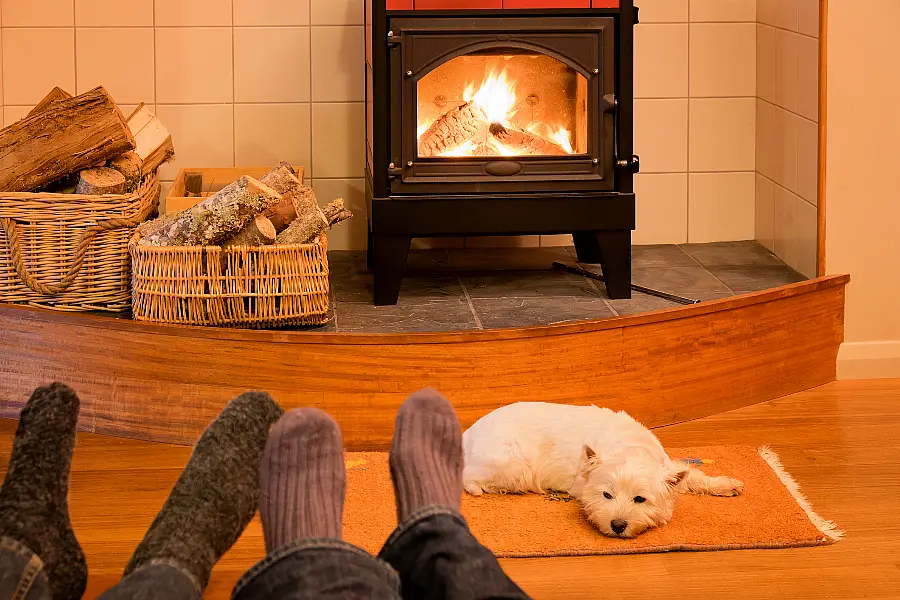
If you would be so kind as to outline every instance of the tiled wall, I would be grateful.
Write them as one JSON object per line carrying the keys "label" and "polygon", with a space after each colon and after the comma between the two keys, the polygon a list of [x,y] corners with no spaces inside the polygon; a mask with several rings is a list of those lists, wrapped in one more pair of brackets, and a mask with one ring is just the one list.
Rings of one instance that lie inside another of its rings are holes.
{"label": "tiled wall", "polygon": [[756,238],[794,268],[810,278],[816,276],[818,137],[818,70],[819,0],[759,0],[758,12],[757,151]]}
{"label": "tiled wall", "polygon": [[[179,166],[267,165],[283,158],[302,165],[323,200],[342,195],[358,216],[329,236],[332,248],[363,248],[366,242],[364,217],[363,0],[0,0],[1,103],[5,125],[21,117],[54,85],[80,93],[102,82],[127,111],[140,101],[153,104],[174,136],[178,160],[163,169],[163,177],[171,181]],[[748,239],[755,237],[756,75],[757,0],[639,0],[642,24],[636,30],[636,151],[641,155],[643,173],[637,177],[638,207],[635,243],[652,243]],[[570,244],[568,235],[512,239],[469,239],[467,244]]]}

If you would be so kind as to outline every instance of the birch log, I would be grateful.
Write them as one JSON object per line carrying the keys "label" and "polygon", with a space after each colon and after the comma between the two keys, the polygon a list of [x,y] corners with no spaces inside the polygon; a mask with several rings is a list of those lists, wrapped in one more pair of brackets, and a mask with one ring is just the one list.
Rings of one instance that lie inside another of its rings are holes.
{"label": "birch log", "polygon": [[225,241],[221,245],[222,249],[237,246],[259,246],[272,244],[275,241],[277,233],[274,226],[270,220],[264,216],[258,216],[233,237]]}

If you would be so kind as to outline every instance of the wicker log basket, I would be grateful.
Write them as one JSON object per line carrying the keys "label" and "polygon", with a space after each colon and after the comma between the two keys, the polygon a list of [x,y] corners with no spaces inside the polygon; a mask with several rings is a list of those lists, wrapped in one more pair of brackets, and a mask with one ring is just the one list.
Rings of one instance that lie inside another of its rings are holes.
{"label": "wicker log basket", "polygon": [[327,322],[329,305],[329,270],[327,256],[327,238],[323,233],[315,243],[306,244],[232,247],[224,249],[217,246],[195,247],[161,247],[138,245],[142,235],[137,231],[129,246],[133,263],[132,308],[134,320],[170,324],[264,328],[321,324]]}
{"label": "wicker log basket", "polygon": [[71,194],[0,192],[0,302],[21,303],[62,311],[90,311],[124,312],[131,307],[131,280],[128,244],[138,225],[157,210],[160,190],[158,177],[155,171],[144,179],[138,190],[131,194],[95,196]]}

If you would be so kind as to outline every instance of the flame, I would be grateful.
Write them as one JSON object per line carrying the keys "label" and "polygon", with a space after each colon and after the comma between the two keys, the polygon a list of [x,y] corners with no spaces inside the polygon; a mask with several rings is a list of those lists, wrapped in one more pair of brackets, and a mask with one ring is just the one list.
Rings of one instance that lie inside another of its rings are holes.
{"label": "flame", "polygon": [[450,157],[473,156],[476,146],[472,141],[468,140],[459,146],[443,152],[438,155],[442,157]]}
{"label": "flame", "polygon": [[[508,124],[513,114],[512,110],[516,103],[515,84],[508,81],[505,69],[496,76],[494,70],[490,71],[477,92],[470,94],[471,87],[467,87],[464,97],[465,101],[473,101],[485,114],[491,123]],[[465,98],[469,94],[469,99]]]}
{"label": "flame", "polygon": [[520,154],[519,152],[512,148],[498,141],[496,138],[490,137],[489,140],[490,145],[502,156],[516,156]]}
{"label": "flame", "polygon": [[569,154],[575,154],[571,142],[571,134],[569,130],[560,125],[556,132],[553,132],[549,138],[559,145]]}

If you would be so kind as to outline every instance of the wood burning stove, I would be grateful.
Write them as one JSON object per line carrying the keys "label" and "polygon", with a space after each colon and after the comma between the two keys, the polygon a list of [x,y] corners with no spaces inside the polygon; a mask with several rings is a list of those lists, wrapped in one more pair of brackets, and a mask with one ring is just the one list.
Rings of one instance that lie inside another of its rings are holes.
{"label": "wood burning stove", "polygon": [[633,26],[638,20],[633,0],[593,0],[594,9],[588,0],[366,0],[368,263],[374,271],[376,304],[396,304],[412,237],[572,233],[580,261],[601,264],[610,298],[630,298],[631,268],[631,234],[635,221],[633,178],[640,162],[632,153],[633,109]]}

